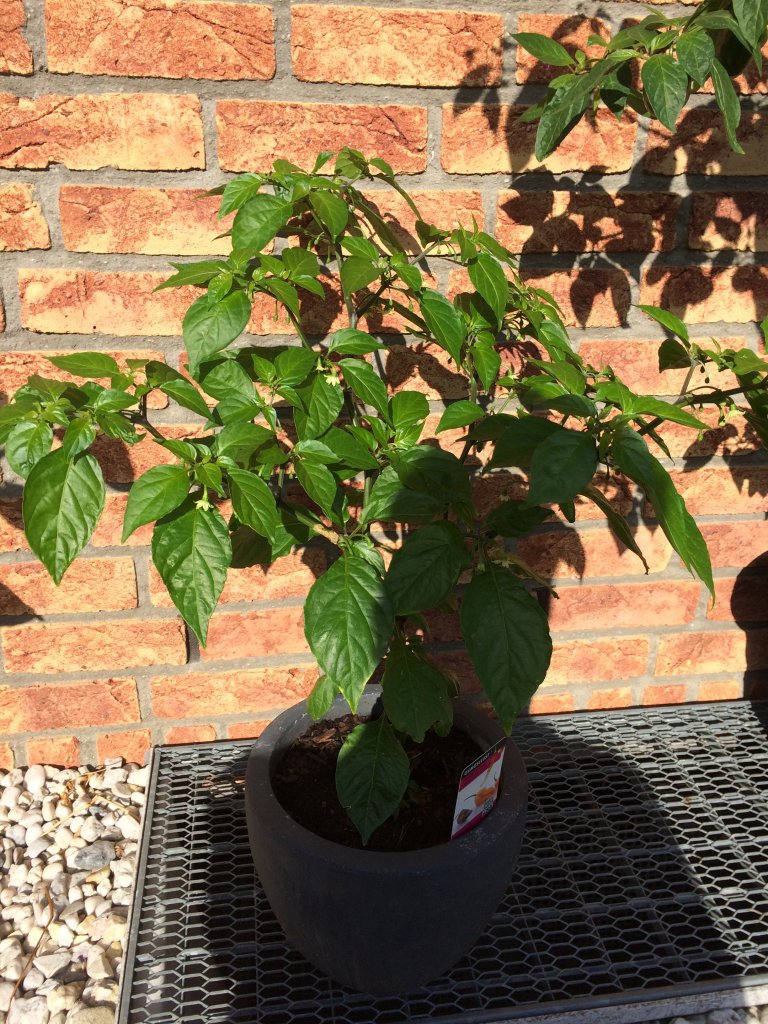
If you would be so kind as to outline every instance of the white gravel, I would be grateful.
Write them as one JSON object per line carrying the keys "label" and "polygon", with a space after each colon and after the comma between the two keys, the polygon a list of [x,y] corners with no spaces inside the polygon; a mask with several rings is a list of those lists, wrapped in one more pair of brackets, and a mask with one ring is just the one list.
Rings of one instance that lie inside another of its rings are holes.
{"label": "white gravel", "polygon": [[96,772],[85,767],[64,769],[37,765],[0,774],[0,1024],[113,1024],[141,827],[141,816],[150,769],[114,758]]}

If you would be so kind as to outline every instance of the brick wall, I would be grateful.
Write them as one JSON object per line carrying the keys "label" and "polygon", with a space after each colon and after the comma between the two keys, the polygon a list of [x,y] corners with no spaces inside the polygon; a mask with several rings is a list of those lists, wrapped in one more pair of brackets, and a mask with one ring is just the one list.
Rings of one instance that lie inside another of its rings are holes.
{"label": "brick wall", "polygon": [[[592,127],[582,125],[543,166],[534,162],[533,127],[520,123],[519,112],[539,95],[548,71],[517,49],[504,31],[546,31],[567,45],[644,12],[631,1],[601,5],[601,17],[558,16],[544,0],[480,0],[479,9],[456,0],[358,6],[169,0],[23,0],[0,0],[0,271],[5,327],[0,339],[0,402],[31,372],[43,370],[42,354],[94,347],[118,355],[152,354],[179,365],[181,318],[191,296],[178,291],[151,293],[172,258],[225,252],[214,221],[215,201],[194,198],[232,172],[265,169],[276,156],[306,163],[319,150],[349,144],[390,161],[437,221],[473,216],[520,253],[523,272],[558,296],[581,353],[592,362],[609,362],[639,391],[674,393],[676,373],[657,379],[654,354],[661,336],[632,304],[660,303],[686,318],[697,340],[714,334],[759,347],[755,320],[768,314],[768,118],[757,102],[768,86],[752,69],[742,77],[744,158],[731,155],[708,96],[693,97],[676,134],[600,114]],[[128,484],[158,453],[101,440],[97,453],[112,491],[92,543],[57,590],[28,552],[20,527],[19,486],[7,468],[0,503],[0,762],[100,760],[117,752],[138,759],[149,743],[255,735],[268,718],[307,692],[314,678],[301,627],[301,601],[325,556],[313,549],[265,574],[260,568],[238,572],[228,584],[204,652],[191,642],[148,562],[148,529],[138,530],[124,548],[117,541]],[[557,643],[552,670],[534,705],[544,711],[729,698],[754,691],[768,665],[766,581],[753,572],[768,549],[768,464],[738,417],[698,439],[678,428],[667,431],[675,475],[711,546],[719,601],[709,612],[703,588],[689,578],[634,492],[613,486],[617,505],[632,512],[652,572],[618,547],[593,510],[524,541],[521,555],[558,583],[560,597],[549,609]],[[390,384],[422,389],[435,404],[462,394],[441,352],[413,343],[394,346],[386,364]],[[444,616],[432,624],[445,664],[467,668],[455,647],[456,623]],[[256,310],[249,330],[266,340],[277,328],[267,308]],[[515,481],[496,473],[477,484],[489,502]],[[172,423],[170,410],[157,409],[158,422]]]}

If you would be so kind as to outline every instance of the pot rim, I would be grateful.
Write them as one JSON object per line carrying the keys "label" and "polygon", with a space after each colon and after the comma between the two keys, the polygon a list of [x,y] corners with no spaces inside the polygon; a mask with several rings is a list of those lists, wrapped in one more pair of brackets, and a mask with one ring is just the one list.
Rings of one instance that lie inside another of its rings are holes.
{"label": "pot rim", "polygon": [[[492,812],[469,832],[460,837],[417,850],[397,852],[359,850],[321,837],[294,820],[279,802],[272,789],[270,764],[276,743],[269,741],[268,728],[251,748],[246,769],[246,799],[258,807],[260,819],[268,818],[271,837],[294,846],[301,844],[308,856],[326,860],[331,856],[340,863],[358,871],[364,866],[374,872],[422,870],[429,864],[431,871],[442,866],[449,868],[465,862],[478,848],[501,841],[509,828],[525,813],[527,804],[527,773],[518,749],[508,735],[505,741],[505,752],[500,793]],[[497,724],[470,703],[457,701],[455,721]],[[306,710],[306,701],[302,701],[274,719],[272,725],[285,717],[284,724],[305,720],[307,729],[314,721]]]}

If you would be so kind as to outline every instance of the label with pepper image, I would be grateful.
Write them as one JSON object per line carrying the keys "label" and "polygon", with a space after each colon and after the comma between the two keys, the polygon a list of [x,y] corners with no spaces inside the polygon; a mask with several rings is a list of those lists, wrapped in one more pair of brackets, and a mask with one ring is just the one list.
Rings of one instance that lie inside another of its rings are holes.
{"label": "label with pepper image", "polygon": [[461,776],[454,814],[451,839],[456,838],[472,829],[492,810],[498,796],[502,763],[506,740],[501,739],[464,769]]}

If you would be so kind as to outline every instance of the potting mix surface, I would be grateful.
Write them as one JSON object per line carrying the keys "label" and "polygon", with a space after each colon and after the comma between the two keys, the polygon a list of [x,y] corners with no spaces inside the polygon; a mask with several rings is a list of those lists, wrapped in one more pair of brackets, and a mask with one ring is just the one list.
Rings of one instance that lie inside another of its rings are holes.
{"label": "potting mix surface", "polygon": [[242,1022],[246,1024],[380,1024],[413,1021],[498,1022],[534,1016],[575,1021],[637,1021],[765,1000],[768,983],[768,703],[738,702],[535,717],[518,721],[513,734],[530,774],[530,810],[522,854],[504,901],[475,947],[449,974],[414,993],[391,999],[349,992],[329,981],[287,945],[253,874],[244,814],[243,779],[250,743],[239,741],[159,748],[154,760],[129,946],[118,1022]]}

